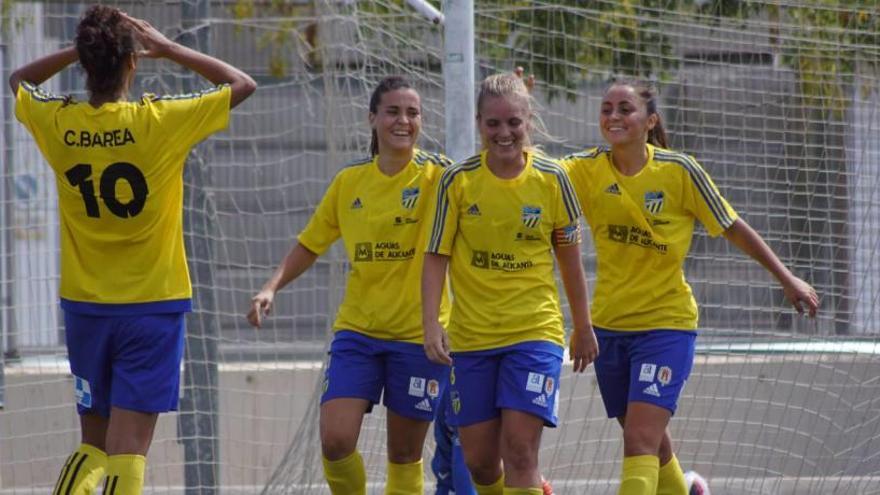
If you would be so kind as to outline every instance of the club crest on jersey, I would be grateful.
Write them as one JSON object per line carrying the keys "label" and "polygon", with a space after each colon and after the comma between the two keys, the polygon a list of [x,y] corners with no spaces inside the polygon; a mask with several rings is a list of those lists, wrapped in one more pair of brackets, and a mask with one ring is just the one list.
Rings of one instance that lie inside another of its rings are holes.
{"label": "club crest on jersey", "polygon": [[407,188],[403,189],[401,201],[404,208],[409,209],[414,208],[419,197],[419,188]]}
{"label": "club crest on jersey", "polygon": [[655,215],[660,213],[662,209],[664,201],[664,193],[661,191],[649,191],[644,194],[645,207],[649,212]]}
{"label": "club crest on jersey", "polygon": [[540,224],[541,220],[541,208],[532,206],[523,206],[522,211],[522,221],[525,226],[529,228],[535,228]]}

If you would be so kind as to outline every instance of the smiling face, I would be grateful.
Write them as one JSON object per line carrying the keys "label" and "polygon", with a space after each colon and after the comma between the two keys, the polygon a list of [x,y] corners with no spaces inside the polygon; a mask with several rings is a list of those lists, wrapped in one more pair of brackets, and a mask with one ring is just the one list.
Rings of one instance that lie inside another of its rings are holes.
{"label": "smiling face", "polygon": [[420,98],[417,92],[410,88],[402,88],[383,93],[375,113],[369,113],[369,119],[371,126],[376,133],[380,153],[385,152],[409,152],[415,147],[421,127],[421,107]]}
{"label": "smiling face", "polygon": [[657,123],[659,117],[655,114],[648,114],[647,105],[632,86],[626,85],[614,85],[605,93],[601,106],[599,122],[601,132],[606,141],[613,147],[625,146],[635,144],[643,146],[648,140],[648,133]]}
{"label": "smiling face", "polygon": [[526,146],[530,145],[529,133],[530,129],[530,109],[527,100],[517,94],[505,96],[491,96],[484,99],[481,103],[477,119],[483,148],[487,150],[489,158],[501,162],[508,162],[520,159]]}

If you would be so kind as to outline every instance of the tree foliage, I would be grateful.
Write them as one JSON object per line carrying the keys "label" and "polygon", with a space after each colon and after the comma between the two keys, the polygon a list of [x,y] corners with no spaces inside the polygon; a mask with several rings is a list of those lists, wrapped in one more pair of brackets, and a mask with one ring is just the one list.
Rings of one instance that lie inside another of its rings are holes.
{"label": "tree foliage", "polygon": [[[880,15],[875,0],[803,0],[796,2],[733,0],[479,0],[475,2],[478,62],[496,70],[508,70],[520,64],[547,86],[551,98],[563,94],[571,98],[585,77],[605,79],[612,75],[621,74],[657,79],[671,78],[682,62],[676,51],[676,31],[691,25],[746,25],[756,20],[767,26],[775,56],[795,73],[803,96],[819,107],[838,111],[846,107],[848,89],[856,74],[866,74],[876,81],[880,56]],[[262,45],[273,51],[272,74],[281,76],[287,69],[284,59],[293,45],[314,51],[316,41],[314,25],[310,35],[292,21],[280,21],[275,28],[261,35]],[[349,15],[363,16],[364,22],[393,24],[394,20],[409,12],[403,0],[351,2],[346,8]],[[314,15],[327,0],[314,0],[308,5],[281,0],[264,0],[258,3],[263,16],[292,17],[306,7]],[[255,0],[237,0],[232,11],[239,20],[255,17]],[[313,53],[310,60],[320,65]]]}

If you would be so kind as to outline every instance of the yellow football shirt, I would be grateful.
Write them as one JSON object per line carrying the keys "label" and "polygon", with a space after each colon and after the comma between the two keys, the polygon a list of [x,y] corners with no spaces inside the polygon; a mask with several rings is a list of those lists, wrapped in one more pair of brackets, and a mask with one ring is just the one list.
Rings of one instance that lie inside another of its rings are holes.
{"label": "yellow football shirt", "polygon": [[525,168],[517,178],[500,179],[487,168],[485,152],[448,168],[440,180],[434,212],[432,229],[427,252],[451,256],[449,266],[453,303],[448,330],[452,350],[457,352],[491,349],[528,341],[548,341],[564,345],[563,322],[554,275],[553,237],[559,245],[559,232],[567,232],[570,243],[579,242],[577,228],[580,209],[570,181],[556,162],[528,151]]}
{"label": "yellow football shirt", "polygon": [[61,237],[61,297],[66,309],[85,308],[92,304],[131,305],[145,304],[152,310],[186,310],[190,307],[191,289],[182,235],[183,167],[191,147],[211,134],[226,127],[229,119],[231,89],[227,86],[219,86],[200,93],[161,97],[146,95],[139,101],[105,103],[96,109],[87,103],[47,93],[24,81],[19,87],[15,109],[16,117],[28,130],[55,174],[58,194]]}
{"label": "yellow football shirt", "polygon": [[[341,236],[350,265],[344,298],[334,324],[334,330],[353,330],[374,338],[423,343],[420,285],[426,230],[424,218],[432,202],[436,182],[442,171],[450,162],[446,157],[417,150],[413,158],[403,170],[393,176],[384,175],[378,168],[377,158],[367,159],[344,168],[336,175],[305,229],[300,233],[298,240],[304,247],[319,255],[324,252]],[[444,291],[440,319],[445,322],[448,317],[449,304]]]}
{"label": "yellow football shirt", "polygon": [[604,147],[568,156],[560,162],[569,174],[591,229],[597,255],[597,279],[591,306],[593,323],[597,327],[615,330],[680,329],[692,330],[697,328],[698,318],[697,305],[684,275],[683,264],[691,243],[695,219],[700,220],[711,236],[717,236],[732,225],[738,217],[736,213],[721,195],[705,170],[690,155],[648,146],[648,162],[640,172],[633,176],[624,176],[612,165],[610,151]]}

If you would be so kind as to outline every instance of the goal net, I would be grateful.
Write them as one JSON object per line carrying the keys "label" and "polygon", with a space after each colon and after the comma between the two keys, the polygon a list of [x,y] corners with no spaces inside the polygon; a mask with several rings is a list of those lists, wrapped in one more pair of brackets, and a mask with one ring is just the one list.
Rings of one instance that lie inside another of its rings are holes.
{"label": "goal net", "polygon": [[[636,75],[658,82],[661,111],[674,148],[695,156],[741,216],[760,232],[788,267],[815,286],[823,300],[819,317],[810,321],[792,312],[771,275],[726,242],[697,229],[685,271],[701,310],[696,364],[670,427],[682,465],[708,478],[714,494],[870,493],[880,480],[880,345],[880,86],[880,14],[869,0],[800,0],[795,2],[479,0],[475,7],[477,79],[521,65],[537,77],[536,95],[550,138],[541,144],[553,157],[603,144],[597,123],[602,92],[611,76]],[[367,105],[372,88],[384,75],[403,74],[415,82],[424,106],[421,148],[442,152],[444,140],[443,27],[431,23],[401,0],[197,1],[113,3],[170,35],[243,68],[261,83],[257,93],[234,111],[230,128],[197,147],[188,163],[186,225],[196,310],[190,317],[181,412],[162,416],[149,457],[147,493],[325,493],[317,428],[318,386],[347,267],[342,251],[335,248],[280,294],[268,324],[256,332],[243,319],[249,301],[293,243],[336,171],[368,151]],[[0,493],[45,493],[79,438],[57,304],[57,219],[53,177],[14,115],[8,90],[2,97],[0,259],[3,358],[0,372]],[[562,492],[615,493],[622,452],[619,427],[605,417],[592,371],[578,376],[563,372],[559,428],[544,431],[541,472]],[[13,68],[70,42],[84,4],[69,1],[1,2],[0,65],[4,82]],[[365,420],[359,444],[372,493],[383,493],[386,466],[384,412],[379,406]],[[207,86],[166,61],[141,61],[132,95],[184,91]],[[44,83],[52,91],[84,97],[84,82],[75,68]],[[589,279],[595,280],[595,254],[589,241],[582,247]]]}

